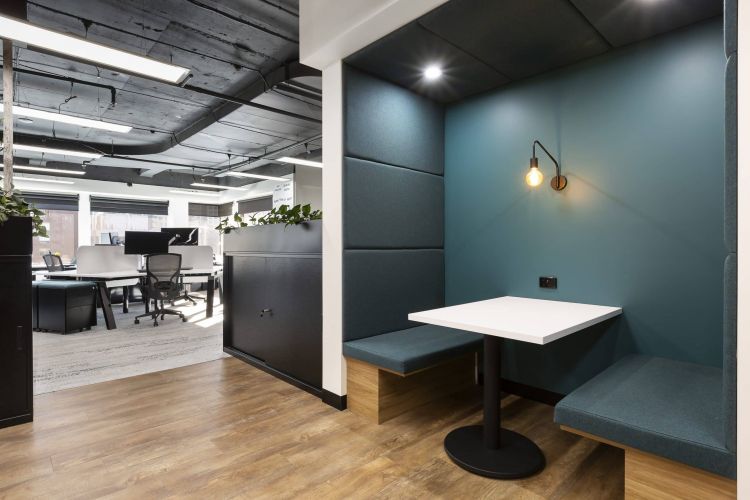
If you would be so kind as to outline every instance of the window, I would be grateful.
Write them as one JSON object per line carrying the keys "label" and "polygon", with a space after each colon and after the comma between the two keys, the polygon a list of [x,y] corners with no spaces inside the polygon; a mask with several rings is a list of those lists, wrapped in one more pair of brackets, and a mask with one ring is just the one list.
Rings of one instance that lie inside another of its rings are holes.
{"label": "window", "polygon": [[92,196],[90,200],[92,230],[91,234],[92,244],[103,243],[110,244],[109,234],[114,233],[123,239],[126,231],[160,231],[162,227],[167,225],[167,217],[169,204],[165,201],[147,200],[135,200],[119,198],[109,198]]}
{"label": "window", "polygon": [[32,265],[37,266],[44,266],[43,255],[49,253],[58,254],[61,256],[63,263],[68,264],[75,258],[78,245],[78,211],[48,209],[48,210],[41,209],[45,212],[42,218],[48,233],[48,237],[34,237],[33,242]]}
{"label": "window", "polygon": [[162,227],[167,226],[167,216],[163,215],[128,213],[97,212],[91,211],[91,218],[92,226],[91,237],[92,239],[91,244],[105,243],[110,244],[109,233],[114,233],[124,239],[125,231],[160,231]]}
{"label": "window", "polygon": [[217,260],[220,260],[222,253],[222,239],[220,233],[214,228],[220,223],[221,217],[189,215],[189,227],[195,227],[199,228],[198,235],[198,241],[199,245],[207,245],[212,247]]}
{"label": "window", "polygon": [[222,236],[215,228],[220,222],[223,217],[231,216],[232,204],[216,205],[196,203],[189,203],[188,211],[189,213],[189,226],[199,228],[198,235],[199,245],[207,245],[212,247],[217,260],[221,260],[222,251]]}
{"label": "window", "polygon": [[78,246],[78,195],[30,192],[23,192],[23,198],[30,204],[44,213],[42,219],[48,233],[47,237],[33,237],[32,266],[44,266],[43,255],[48,253],[59,254],[66,265],[75,259]]}

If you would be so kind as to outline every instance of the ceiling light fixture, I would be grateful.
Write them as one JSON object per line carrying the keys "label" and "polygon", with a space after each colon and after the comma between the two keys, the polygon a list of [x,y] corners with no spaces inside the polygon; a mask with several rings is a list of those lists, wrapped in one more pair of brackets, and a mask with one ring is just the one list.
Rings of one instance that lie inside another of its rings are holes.
{"label": "ceiling light fixture", "polygon": [[290,157],[283,157],[276,159],[276,161],[301,165],[319,168],[323,168],[323,163],[318,161],[307,160],[298,158]]}
{"label": "ceiling light fixture", "polygon": [[190,69],[157,61],[153,59],[85,40],[79,37],[61,33],[8,17],[0,15],[0,37],[17,41],[55,53],[91,62],[100,65],[172,83],[181,83],[188,77]]}
{"label": "ceiling light fixture", "polygon": [[47,183],[62,184],[74,184],[74,182],[70,181],[51,179],[38,178],[20,177],[14,177],[14,182],[19,181],[43,182]]}
{"label": "ceiling light fixture", "polygon": [[131,126],[122,125],[68,115],[13,105],[13,114],[17,116],[36,118],[46,120],[93,128],[122,133],[126,133],[133,129]]}
{"label": "ceiling light fixture", "polygon": [[86,171],[78,170],[56,169],[52,168],[32,166],[22,165],[14,165],[12,169],[20,171],[43,172],[59,174],[80,175],[84,175]]}
{"label": "ceiling light fixture", "polygon": [[100,158],[103,155],[99,153],[53,148],[42,147],[29,145],[14,144],[12,148],[16,151],[24,151],[37,152],[45,154],[50,154],[70,156],[94,159]]}
{"label": "ceiling light fixture", "polygon": [[218,185],[214,185],[210,184],[196,182],[189,185],[196,187],[209,188],[214,189],[227,190],[246,191],[248,188],[238,187],[234,187]]}
{"label": "ceiling light fixture", "polygon": [[538,140],[535,140],[532,147],[532,156],[530,160],[530,169],[525,178],[526,183],[531,187],[538,187],[542,182],[544,177],[538,166],[539,162],[536,156],[536,147],[537,145],[545,152],[555,165],[556,169],[556,175],[552,179],[550,183],[553,189],[557,191],[563,190],[567,185],[567,178],[561,174],[560,166],[558,162]]}
{"label": "ceiling light fixture", "polygon": [[291,181],[291,179],[280,177],[267,176],[258,174],[253,174],[242,172],[228,172],[227,175],[234,177],[252,178],[266,180],[271,180],[285,182]]}
{"label": "ceiling light fixture", "polygon": [[442,69],[437,65],[431,65],[425,68],[423,75],[424,75],[425,79],[432,81],[437,79],[441,77],[443,73]]}
{"label": "ceiling light fixture", "polygon": [[220,194],[217,193],[186,190],[170,190],[169,192],[174,194],[191,195],[208,196],[212,197],[216,197]]}

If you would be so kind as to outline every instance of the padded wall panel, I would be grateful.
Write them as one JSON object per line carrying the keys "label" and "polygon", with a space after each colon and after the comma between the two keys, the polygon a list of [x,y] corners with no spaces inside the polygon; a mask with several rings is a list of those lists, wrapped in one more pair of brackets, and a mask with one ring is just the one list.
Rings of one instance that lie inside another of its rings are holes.
{"label": "padded wall panel", "polygon": [[413,312],[442,307],[444,303],[444,256],[442,250],[345,250],[343,259],[344,275],[344,314],[343,321],[344,341],[355,340],[393,331],[419,326],[420,324],[408,321],[407,314]]}
{"label": "padded wall panel", "polygon": [[737,147],[738,135],[737,128],[738,124],[737,115],[737,54],[732,54],[727,62],[725,81],[726,86],[725,95],[725,243],[730,252],[737,252],[737,194],[738,164]]}
{"label": "padded wall panel", "polygon": [[731,451],[736,451],[737,447],[736,419],[737,415],[736,401],[737,397],[737,253],[731,253],[725,261],[724,280],[725,287],[724,296],[724,342],[723,387],[724,420],[726,445]]}
{"label": "padded wall panel", "polygon": [[344,152],[345,156],[375,161],[441,175],[443,174],[444,114],[442,106],[412,92],[348,67],[345,72],[345,97]]}
{"label": "padded wall panel", "polygon": [[738,32],[737,21],[737,0],[725,0],[724,5],[724,24],[725,50],[727,57],[737,52],[737,36]]}
{"label": "padded wall panel", "polygon": [[443,200],[444,194],[443,177],[379,163],[345,157],[344,166],[344,248],[443,248],[444,225]]}

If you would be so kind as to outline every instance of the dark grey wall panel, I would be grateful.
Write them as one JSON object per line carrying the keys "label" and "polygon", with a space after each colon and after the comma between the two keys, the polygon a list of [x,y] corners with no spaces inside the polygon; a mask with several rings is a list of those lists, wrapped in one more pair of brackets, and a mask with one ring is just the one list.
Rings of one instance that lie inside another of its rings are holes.
{"label": "dark grey wall panel", "polygon": [[405,89],[370,76],[348,67],[345,73],[345,94],[344,155],[442,175],[444,163],[443,151],[444,135],[444,111],[442,106]]}
{"label": "dark grey wall panel", "polygon": [[345,250],[343,262],[344,268],[344,314],[343,321],[344,341],[354,340],[384,333],[419,326],[406,318],[409,313],[444,306],[444,256],[442,250]]}
{"label": "dark grey wall panel", "polygon": [[435,175],[358,159],[344,158],[344,248],[442,248],[444,240],[444,190],[443,177]]}
{"label": "dark grey wall panel", "polygon": [[570,0],[610,43],[618,47],[677,29],[722,14],[722,0],[645,1],[621,0]]}
{"label": "dark grey wall panel", "polygon": [[737,52],[737,36],[738,32],[737,19],[737,0],[725,0],[724,12],[725,40],[725,51],[727,56]]}
{"label": "dark grey wall panel", "polygon": [[738,179],[738,168],[737,143],[738,139],[737,94],[737,54],[732,54],[727,63],[725,81],[726,86],[725,95],[725,212],[725,243],[729,251],[737,252],[737,224],[738,210],[737,201]]}
{"label": "dark grey wall panel", "polygon": [[725,437],[727,446],[731,451],[736,451],[737,447],[736,419],[737,415],[736,401],[737,397],[737,254],[733,253],[726,258],[724,273],[724,350],[723,373],[723,401],[724,405],[723,412],[725,422]]}

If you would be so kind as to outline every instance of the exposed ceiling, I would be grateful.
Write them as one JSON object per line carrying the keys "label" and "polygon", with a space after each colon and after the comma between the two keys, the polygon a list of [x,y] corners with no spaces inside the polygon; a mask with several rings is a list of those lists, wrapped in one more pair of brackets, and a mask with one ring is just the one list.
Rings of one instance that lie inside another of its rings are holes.
{"label": "exposed ceiling", "polygon": [[[616,48],[721,15],[722,0],[452,0],[422,17],[350,56],[346,63],[444,103],[450,103],[504,84],[568,65],[606,52]],[[443,68],[443,76],[437,81],[426,81],[423,76],[424,68],[431,64],[436,64]]]}
{"label": "exposed ceiling", "polygon": [[[27,15],[29,23],[84,37],[99,43],[190,68],[193,77],[182,87],[130,75],[22,47],[15,48],[15,102],[20,105],[134,126],[132,132],[122,134],[34,119],[33,124],[14,119],[15,143],[39,144],[70,149],[91,149],[107,154],[86,166],[86,178],[184,187],[202,177],[211,184],[242,185],[255,180],[221,177],[230,164],[234,170],[278,176],[293,172],[293,166],[271,161],[282,156],[297,156],[311,150],[311,159],[321,156],[321,97],[319,72],[298,63],[298,1],[294,0],[28,0]],[[48,167],[81,168],[80,158],[16,151],[17,163],[43,164]]]}

